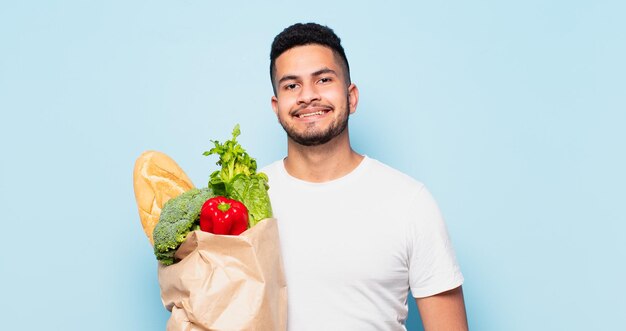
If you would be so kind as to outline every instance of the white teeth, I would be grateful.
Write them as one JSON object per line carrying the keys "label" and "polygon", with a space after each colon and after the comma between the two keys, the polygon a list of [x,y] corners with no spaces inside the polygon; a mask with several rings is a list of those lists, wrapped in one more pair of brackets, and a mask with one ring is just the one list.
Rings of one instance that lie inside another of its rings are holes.
{"label": "white teeth", "polygon": [[318,111],[318,112],[303,114],[301,114],[297,117],[302,118],[303,118],[316,115],[321,115],[325,113],[322,111]]}

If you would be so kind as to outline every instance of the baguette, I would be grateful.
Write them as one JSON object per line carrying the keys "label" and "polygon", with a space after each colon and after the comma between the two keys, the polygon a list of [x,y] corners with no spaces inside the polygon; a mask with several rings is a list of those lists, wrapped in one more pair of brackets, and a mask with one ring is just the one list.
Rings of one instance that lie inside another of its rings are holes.
{"label": "baguette", "polygon": [[159,220],[160,214],[164,204],[170,199],[173,198],[194,187],[193,183],[175,161],[165,154],[157,151],[146,151],[140,155],[135,164],[133,175],[134,192],[143,229],[151,244],[154,245],[153,240],[153,232],[155,227]]}

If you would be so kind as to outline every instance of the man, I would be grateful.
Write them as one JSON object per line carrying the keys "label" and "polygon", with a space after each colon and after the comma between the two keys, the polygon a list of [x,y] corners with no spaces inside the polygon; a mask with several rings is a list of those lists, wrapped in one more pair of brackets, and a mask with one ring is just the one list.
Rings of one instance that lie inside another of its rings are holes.
{"label": "man", "polygon": [[288,136],[288,156],[261,170],[269,176],[270,196],[278,223],[288,289],[288,329],[293,330],[406,330],[404,324],[408,313],[407,300],[409,289],[415,298],[426,330],[467,330],[467,323],[461,287],[463,277],[456,262],[444,222],[436,204],[424,185],[378,161],[357,153],[351,148],[348,127],[349,116],[356,111],[359,95],[356,85],[351,83],[349,65],[339,39],[330,28],[311,23],[291,25],[275,38],[272,45],[270,71],[274,94],[271,99],[272,107]]}

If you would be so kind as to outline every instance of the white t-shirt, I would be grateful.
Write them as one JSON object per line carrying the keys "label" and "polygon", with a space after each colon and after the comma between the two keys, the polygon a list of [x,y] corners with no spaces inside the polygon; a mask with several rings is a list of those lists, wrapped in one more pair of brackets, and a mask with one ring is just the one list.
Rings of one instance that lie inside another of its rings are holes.
{"label": "white t-shirt", "polygon": [[423,185],[410,177],[374,159],[365,157],[358,167],[346,176],[325,183],[310,183],[290,176],[286,171],[282,159],[260,170],[268,175],[270,188],[269,192],[274,214],[277,218],[288,291],[288,329],[297,331],[316,330],[406,330],[404,325],[408,312],[407,299],[410,288],[415,298],[428,296],[461,286],[463,279],[443,219],[434,199]]}

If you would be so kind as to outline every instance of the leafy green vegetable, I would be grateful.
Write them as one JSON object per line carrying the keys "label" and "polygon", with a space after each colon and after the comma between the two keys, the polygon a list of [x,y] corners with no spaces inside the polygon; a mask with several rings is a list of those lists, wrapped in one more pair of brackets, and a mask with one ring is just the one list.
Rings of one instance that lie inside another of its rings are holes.
{"label": "leafy green vegetable", "polygon": [[263,173],[259,173],[251,176],[236,175],[229,186],[230,198],[244,203],[248,210],[249,218],[249,228],[255,225],[261,220],[267,218],[272,217],[272,210],[267,190],[269,189],[267,176]]}
{"label": "leafy green vegetable", "polygon": [[208,185],[216,195],[222,195],[242,202],[248,209],[250,226],[254,226],[261,220],[265,218],[272,217],[272,211],[268,193],[269,186],[267,176],[263,173],[256,173],[257,165],[256,160],[249,156],[236,139],[240,134],[240,129],[238,123],[234,128],[232,134],[232,139],[224,142],[223,144],[218,141],[212,141],[215,147],[208,151],[204,152],[205,156],[216,154],[220,157],[216,164],[222,169],[211,173]]}
{"label": "leafy green vegetable", "polygon": [[154,250],[157,260],[161,261],[164,265],[169,265],[174,263],[174,254],[176,250],[185,240],[189,232],[199,227],[198,223],[201,207],[206,201],[215,195],[210,188],[198,189],[194,188],[176,197],[169,200],[163,207],[159,220],[153,232]]}

